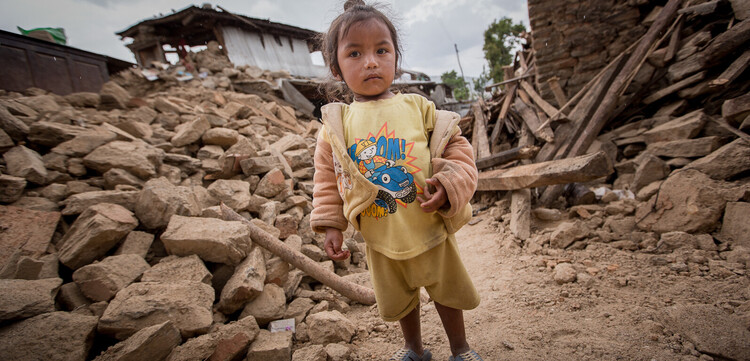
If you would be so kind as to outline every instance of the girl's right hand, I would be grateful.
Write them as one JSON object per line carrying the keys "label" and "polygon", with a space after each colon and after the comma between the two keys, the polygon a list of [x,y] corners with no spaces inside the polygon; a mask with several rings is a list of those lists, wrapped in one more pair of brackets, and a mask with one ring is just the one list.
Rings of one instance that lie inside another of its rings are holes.
{"label": "girl's right hand", "polygon": [[350,256],[350,252],[347,250],[342,250],[343,238],[343,234],[339,229],[333,228],[326,228],[326,236],[324,245],[326,253],[332,260],[340,261],[346,259]]}

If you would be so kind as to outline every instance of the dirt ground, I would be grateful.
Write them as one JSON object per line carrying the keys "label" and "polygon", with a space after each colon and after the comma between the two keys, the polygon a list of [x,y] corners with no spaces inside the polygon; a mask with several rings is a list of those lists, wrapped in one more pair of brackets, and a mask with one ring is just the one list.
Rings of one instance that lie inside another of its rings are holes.
{"label": "dirt ground", "polygon": [[[720,360],[721,356],[701,354],[689,340],[673,332],[662,322],[664,309],[674,305],[708,304],[716,306],[735,317],[740,317],[744,327],[750,326],[746,313],[741,312],[750,305],[750,279],[747,274],[716,274],[694,263],[687,270],[669,266],[673,256],[669,254],[649,254],[620,250],[603,243],[591,245],[584,250],[575,251],[547,249],[533,254],[517,245],[508,231],[495,221],[486,212],[475,217],[484,219],[475,225],[464,227],[457,235],[462,258],[482,298],[479,308],[464,313],[469,344],[487,360]],[[375,307],[355,306],[346,315],[356,323],[360,330],[355,337],[352,360],[384,360],[403,345],[398,323],[386,323],[380,320]],[[422,302],[422,330],[425,347],[432,351],[434,360],[447,360],[450,355],[447,339],[434,306],[431,302]],[[578,281],[559,285],[553,278],[554,265],[569,261],[579,272]]]}

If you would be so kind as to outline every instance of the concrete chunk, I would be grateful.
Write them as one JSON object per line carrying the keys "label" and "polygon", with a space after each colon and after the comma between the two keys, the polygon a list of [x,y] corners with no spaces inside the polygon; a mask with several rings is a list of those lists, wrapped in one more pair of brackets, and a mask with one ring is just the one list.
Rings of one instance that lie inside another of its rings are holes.
{"label": "concrete chunk", "polygon": [[185,217],[176,215],[171,218],[166,230],[161,237],[166,249],[169,254],[184,256],[196,254],[205,261],[238,265],[249,252],[251,246],[249,230],[240,222],[230,222],[211,218]]}
{"label": "concrete chunk", "polygon": [[167,359],[167,361],[187,361],[200,360],[223,361],[235,360],[245,355],[250,344],[257,336],[260,330],[254,318],[252,317],[247,317],[216,327],[212,332],[188,340],[183,344],[174,349]]}
{"label": "concrete chunk", "polygon": [[149,145],[141,141],[113,141],[97,148],[83,158],[83,162],[86,167],[97,171],[102,174],[113,168],[118,168],[123,169],[145,180],[156,176],[158,167],[162,164],[164,153],[162,150]]}
{"label": "concrete chunk", "polygon": [[184,281],[171,283],[149,282],[142,282],[134,283],[120,291],[110,303],[99,321],[98,328],[99,332],[110,335],[120,340],[124,340],[138,331],[144,328],[162,323],[167,320],[172,320],[180,331],[182,337],[187,338],[206,333],[211,325],[213,320],[211,308],[214,301],[214,289],[201,282]]}
{"label": "concrete chunk", "polygon": [[198,141],[202,137],[205,132],[211,128],[211,125],[205,117],[199,117],[189,122],[183,123],[176,127],[175,134],[170,141],[173,146],[178,147],[185,146]]}
{"label": "concrete chunk", "polygon": [[324,344],[342,342],[349,343],[356,331],[356,327],[351,321],[338,311],[325,311],[309,315],[307,319],[308,329],[311,343],[316,344]]}
{"label": "concrete chunk", "polygon": [[241,308],[249,301],[253,300],[263,292],[266,275],[265,257],[260,247],[254,247],[250,254],[236,267],[232,276],[223,287],[218,307],[223,313],[228,314],[233,313]]}
{"label": "concrete chunk", "polygon": [[211,285],[212,276],[201,259],[196,255],[193,255],[185,257],[169,256],[162,259],[160,262],[144,272],[141,278],[141,282],[163,282],[167,283],[181,281],[189,281],[200,282]]}
{"label": "concrete chunk", "polygon": [[164,177],[148,180],[136,199],[135,214],[147,229],[157,229],[167,226],[173,215],[188,216],[199,216],[202,208],[196,195],[189,187],[179,186],[175,186]]}
{"label": "concrete chunk", "polygon": [[292,355],[291,351],[292,347],[292,332],[288,331],[272,333],[266,330],[261,330],[255,340],[251,345],[247,355],[246,361],[287,361],[291,360]]}
{"label": "concrete chunk", "polygon": [[132,283],[142,275],[144,271],[148,270],[150,266],[142,257],[132,254],[127,254],[108,257],[99,262],[86,265],[78,269],[73,273],[72,277],[83,294],[88,298],[94,301],[109,301],[122,289]]}
{"label": "concrete chunk", "polygon": [[247,209],[251,202],[250,183],[240,180],[228,180],[220,179],[213,182],[207,189],[210,195],[219,201],[224,203],[229,207],[238,212]]}
{"label": "concrete chunk", "polygon": [[138,225],[138,221],[131,212],[121,206],[114,204],[103,203],[89,207],[79,216],[58,244],[60,262],[72,269],[77,269],[100,258],[119,243],[124,237]]}
{"label": "concrete chunk", "polygon": [[636,170],[634,178],[631,184],[631,190],[636,192],[641,188],[653,182],[661,180],[667,177],[670,173],[670,167],[662,160],[660,158],[650,154],[645,154]]}
{"label": "concrete chunk", "polygon": [[253,316],[261,327],[265,327],[270,322],[282,318],[286,309],[286,297],[284,291],[280,286],[271,283],[264,285],[262,292],[245,306],[240,317]]}

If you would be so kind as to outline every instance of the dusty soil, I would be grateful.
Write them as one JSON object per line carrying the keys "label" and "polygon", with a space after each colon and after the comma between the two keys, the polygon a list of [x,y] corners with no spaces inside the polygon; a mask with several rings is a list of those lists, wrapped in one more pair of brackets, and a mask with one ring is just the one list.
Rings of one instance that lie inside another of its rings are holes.
{"label": "dusty soil", "polygon": [[[700,353],[690,341],[670,330],[662,321],[663,310],[672,305],[703,304],[714,305],[740,318],[746,328],[750,325],[747,316],[742,310],[750,305],[750,279],[747,274],[725,273],[717,274],[698,264],[690,264],[689,270],[670,267],[674,254],[650,254],[620,250],[603,243],[591,245],[584,250],[563,250],[545,249],[535,254],[519,247],[507,230],[484,213],[477,216],[483,221],[471,226],[466,226],[457,235],[463,260],[483,300],[478,308],[464,313],[469,343],[487,360],[706,360],[713,359]],[[397,323],[386,323],[380,320],[374,307],[354,306],[347,314],[360,329],[353,343],[356,349],[352,356],[353,360],[385,360],[403,344]],[[425,298],[421,308],[424,346],[432,351],[434,360],[447,360],[450,355],[447,340],[434,305]],[[574,283],[558,284],[553,279],[553,267],[560,262],[571,262],[578,271],[592,277],[581,277]],[[723,359],[714,355],[713,360]]]}

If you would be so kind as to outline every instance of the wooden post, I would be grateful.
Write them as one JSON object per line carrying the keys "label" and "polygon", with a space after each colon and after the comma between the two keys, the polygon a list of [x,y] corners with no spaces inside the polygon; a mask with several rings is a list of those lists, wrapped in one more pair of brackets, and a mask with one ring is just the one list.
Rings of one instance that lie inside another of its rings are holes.
{"label": "wooden post", "polygon": [[489,143],[486,128],[486,119],[481,102],[476,102],[472,105],[472,109],[475,119],[472,136],[472,145],[474,148],[476,158],[482,158],[487,157],[491,154],[489,148]]}
{"label": "wooden post", "polygon": [[559,106],[562,106],[568,102],[567,96],[564,91],[561,87],[559,83],[559,77],[554,76],[546,80]]}

